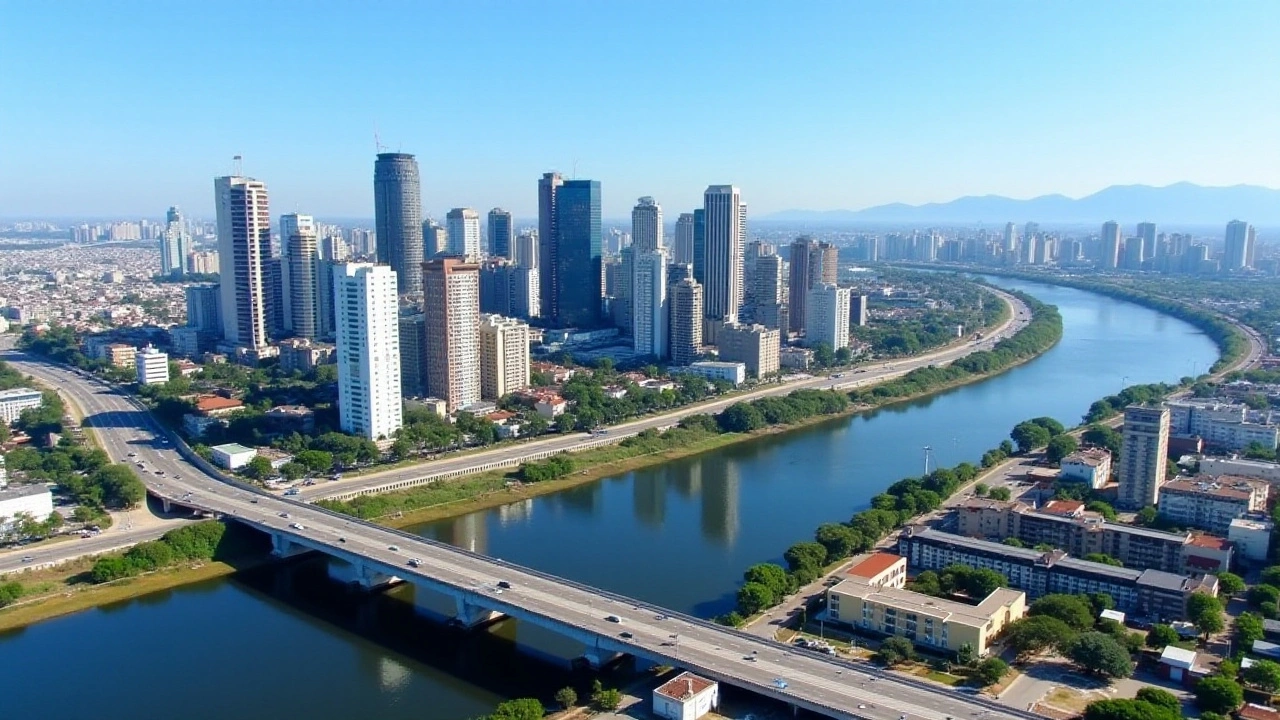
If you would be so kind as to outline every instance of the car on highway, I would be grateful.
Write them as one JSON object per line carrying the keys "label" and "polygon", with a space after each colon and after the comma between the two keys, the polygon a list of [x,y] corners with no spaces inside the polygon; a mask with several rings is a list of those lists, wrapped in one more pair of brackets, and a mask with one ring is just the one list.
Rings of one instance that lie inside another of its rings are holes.
{"label": "car on highway", "polygon": [[394,545],[390,545],[387,549],[394,552],[398,552],[400,550],[398,546]]}
{"label": "car on highway", "polygon": [[413,567],[421,567],[422,563],[421,559],[415,558],[411,558],[407,564]]}
{"label": "car on highway", "polygon": [[497,581],[497,587],[506,589],[510,589],[512,586],[510,582],[504,580],[504,581]]}
{"label": "car on highway", "polygon": [[345,544],[347,542],[345,537],[341,535],[338,539],[339,544],[340,543],[344,543]]}
{"label": "car on highway", "polygon": [[604,618],[607,622],[617,623],[622,623],[622,619],[616,615],[609,615]]}
{"label": "car on highway", "polygon": [[290,517],[289,513],[285,512],[281,512],[277,514],[280,516],[278,517],[285,518],[287,518],[286,519]]}
{"label": "car on highway", "polygon": [[33,560],[32,556],[26,555],[21,558],[21,562],[25,563],[29,563]]}
{"label": "car on highway", "polygon": [[300,489],[296,488],[290,488],[283,494],[286,496],[296,496],[300,494]]}
{"label": "car on highway", "polygon": [[305,530],[305,526],[296,522],[292,522],[289,527],[298,530]]}
{"label": "car on highway", "polygon": [[773,682],[774,686],[780,689],[785,689],[789,686],[787,682],[780,678],[774,678],[772,682]]}
{"label": "car on highway", "polygon": [[135,452],[131,452],[126,455],[129,457],[137,457],[137,453]]}
{"label": "car on highway", "polygon": [[620,633],[619,632],[619,636],[624,639],[631,639],[634,637],[633,633],[628,631],[624,631]]}

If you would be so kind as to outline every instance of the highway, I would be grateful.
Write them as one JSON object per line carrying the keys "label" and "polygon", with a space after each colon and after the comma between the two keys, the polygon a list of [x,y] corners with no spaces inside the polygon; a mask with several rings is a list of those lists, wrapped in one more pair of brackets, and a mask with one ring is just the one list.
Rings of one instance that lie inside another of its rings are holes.
{"label": "highway", "polygon": [[[939,720],[981,717],[992,720],[1031,720],[1035,715],[923,681],[881,673],[874,668],[796,649],[529,569],[323,510],[309,504],[222,482],[187,463],[148,413],[133,404],[135,400],[66,369],[11,355],[15,367],[54,386],[80,409],[112,459],[131,462],[153,494],[195,508],[236,519],[273,534],[339,556],[359,555],[381,570],[426,586],[445,586],[483,599],[484,607],[557,627],[595,634],[606,649],[625,648],[638,655],[676,665],[832,716],[873,720]],[[422,559],[421,567],[409,567],[409,558]],[[621,624],[605,620],[608,615],[619,616]],[[498,582],[512,585],[499,594]]]}
{"label": "highway", "polygon": [[413,465],[303,488],[299,497],[311,501],[330,498],[347,499],[360,495],[397,490],[467,473],[513,466],[562,452],[575,452],[619,441],[648,429],[664,429],[676,424],[685,417],[697,414],[718,413],[732,404],[768,396],[784,395],[799,389],[835,389],[850,390],[899,377],[915,369],[930,365],[945,365],[979,350],[988,350],[1000,340],[1016,333],[1030,322],[1030,309],[1013,295],[995,288],[987,288],[1008,303],[1013,310],[1010,318],[979,342],[968,342],[911,358],[880,363],[842,373],[843,377],[815,377],[771,385],[749,392],[680,408],[666,413],[646,417],[611,427],[606,436],[596,437],[583,433],[555,436],[463,455],[422,462]]}

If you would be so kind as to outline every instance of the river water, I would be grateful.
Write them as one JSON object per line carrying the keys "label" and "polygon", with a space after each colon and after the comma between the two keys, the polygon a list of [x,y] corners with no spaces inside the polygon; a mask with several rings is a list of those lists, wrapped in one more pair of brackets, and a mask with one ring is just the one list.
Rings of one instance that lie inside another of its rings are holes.
{"label": "river water", "polygon": [[[997,278],[993,281],[1058,306],[1064,321],[1064,340],[1044,355],[1000,376],[920,401],[825,423],[614,477],[567,491],[416,528],[421,534],[707,618],[731,609],[742,570],[753,563],[772,560],[823,522],[846,520],[897,478],[923,472],[927,445],[930,467],[975,460],[1021,420],[1045,414],[1074,425],[1093,401],[1130,384],[1173,380],[1203,371],[1217,358],[1215,346],[1192,326],[1144,308],[1074,289]],[[403,587],[376,601],[329,584],[315,561],[260,569],[233,579],[202,583],[51,621],[0,636],[0,658],[6,659],[0,717],[188,718],[265,717],[347,718],[360,717],[460,720],[486,713],[501,699],[556,687],[574,680],[567,670],[521,658],[509,641],[515,635],[554,654],[573,653],[510,621],[469,636],[416,619]]]}

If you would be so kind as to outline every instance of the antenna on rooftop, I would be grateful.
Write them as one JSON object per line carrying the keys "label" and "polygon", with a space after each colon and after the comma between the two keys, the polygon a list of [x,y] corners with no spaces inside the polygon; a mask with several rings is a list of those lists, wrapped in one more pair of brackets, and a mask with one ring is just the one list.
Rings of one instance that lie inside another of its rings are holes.
{"label": "antenna on rooftop", "polygon": [[378,154],[382,153],[386,150],[385,146],[381,144],[376,122],[375,121],[373,130],[375,145],[375,149]]}
{"label": "antenna on rooftop", "polygon": [[242,155],[234,155],[233,158],[233,175],[237,177],[242,175]]}
{"label": "antenna on rooftop", "polygon": [[578,160],[574,159],[571,179],[577,180],[576,176]]}

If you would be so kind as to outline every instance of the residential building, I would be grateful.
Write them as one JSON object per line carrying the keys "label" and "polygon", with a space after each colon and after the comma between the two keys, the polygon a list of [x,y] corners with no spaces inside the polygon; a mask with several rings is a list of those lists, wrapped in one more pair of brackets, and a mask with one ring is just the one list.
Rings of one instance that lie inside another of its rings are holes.
{"label": "residential building", "polygon": [[1243,560],[1254,563],[1264,563],[1268,560],[1270,541],[1275,524],[1269,520],[1258,518],[1234,518],[1230,523],[1227,534],[1227,540],[1233,544]]}
{"label": "residential building", "polygon": [[431,220],[427,220],[422,223],[424,259],[432,259],[447,254],[448,244],[448,233],[446,228]]}
{"label": "residential building", "polygon": [[514,391],[528,386],[530,377],[530,329],[527,324],[518,320],[491,314],[480,315],[479,332],[479,352],[481,399],[497,400]]}
{"label": "residential building", "polygon": [[[980,658],[987,655],[995,638],[1009,624],[1023,617],[1027,610],[1026,593],[1008,588],[998,588],[976,605],[931,596],[904,589],[899,585],[871,581],[857,574],[852,574],[827,590],[827,619],[864,631],[881,635],[906,637],[917,646],[943,652],[957,653],[967,644]],[[895,558],[905,568],[905,559],[885,554],[889,558]]]}
{"label": "residential building", "polygon": [[617,258],[606,258],[603,270],[605,283],[603,291],[609,299],[609,312],[613,324],[625,335],[630,335],[633,330],[632,318],[634,295],[635,252],[633,248],[627,247],[621,250]]}
{"label": "residential building", "polygon": [[236,470],[249,464],[257,454],[257,450],[235,443],[228,443],[210,447],[212,462],[216,465],[228,470]]}
{"label": "residential building", "polygon": [[187,257],[190,251],[190,237],[184,220],[178,207],[174,206],[168,209],[166,225],[160,236],[161,264],[161,275],[166,277],[186,275]]}
{"label": "residential building", "polygon": [[669,720],[696,720],[719,707],[719,686],[716,682],[685,671],[655,689],[652,696],[653,712],[657,717]]}
{"label": "residential building", "polygon": [[[284,258],[280,257],[269,257],[262,262],[262,271],[265,313],[267,333],[269,338],[278,338],[283,336],[286,332],[284,296],[285,273]],[[260,354],[261,348],[251,351]]]}
{"label": "residential building", "polygon": [[487,230],[488,236],[488,253],[492,256],[513,259],[513,235],[512,214],[500,208],[492,208],[488,214]]}
{"label": "residential building", "polygon": [[727,323],[719,332],[718,339],[719,358],[724,361],[744,363],[748,376],[757,379],[768,377],[778,372],[780,364],[780,331],[760,324],[744,325]]}
{"label": "residential building", "polygon": [[270,422],[272,431],[286,434],[296,432],[305,435],[310,435],[315,432],[315,412],[306,406],[298,405],[282,405],[270,408],[263,416]]}
{"label": "residential building", "polygon": [[42,522],[55,512],[50,487],[44,484],[28,484],[9,487],[0,487],[0,530],[6,530],[10,528],[16,516],[21,513],[29,514],[34,521]]}
{"label": "residential building", "polygon": [[204,333],[215,334],[220,337],[222,333],[222,321],[220,305],[220,289],[218,285],[208,284],[190,286],[184,289],[187,312],[187,325]]}
{"label": "residential building", "polygon": [[478,212],[470,208],[456,208],[449,211],[446,217],[446,222],[448,241],[446,253],[452,256],[466,258],[474,262],[480,259],[480,225]]}
{"label": "residential building", "polygon": [[323,280],[319,274],[319,257],[315,222],[311,216],[294,214],[282,215],[280,222],[281,236],[284,252],[283,320],[285,330],[300,338],[316,339],[320,337],[319,283]]}
{"label": "residential building", "polygon": [[860,327],[866,326],[868,319],[868,311],[869,299],[867,295],[863,294],[855,295],[851,294],[850,307],[850,322],[852,326]]}
{"label": "residential building", "polygon": [[1090,489],[1101,489],[1110,480],[1112,460],[1110,452],[1101,448],[1086,448],[1067,455],[1060,462],[1059,478],[1066,482],[1078,482],[1086,484]]}
{"label": "residential building", "polygon": [[114,367],[125,368],[133,368],[136,354],[136,348],[132,345],[124,343],[110,343],[102,348],[101,354],[101,358],[109,361]]}
{"label": "residential building", "polygon": [[600,324],[603,294],[602,281],[601,189],[598,180],[569,180],[562,183],[555,194],[555,208],[556,218],[551,270],[555,278],[554,304],[543,308],[543,314],[556,327],[596,327]]}
{"label": "residential building", "polygon": [[1219,536],[1226,536],[1233,520],[1254,513],[1261,513],[1267,510],[1270,484],[1262,480],[1229,476],[1200,476],[1195,478],[1182,478],[1166,483],[1161,489],[1158,506],[1159,514],[1176,526],[1200,528]]}
{"label": "residential building", "polygon": [[791,347],[781,347],[779,351],[779,363],[780,367],[805,371],[809,369],[813,363],[813,351],[807,348]]}
{"label": "residential building", "polygon": [[1186,599],[1195,591],[1217,595],[1217,579],[1211,575],[1185,576],[1153,569],[1139,570],[1085,561],[1070,557],[1059,549],[1045,552],[945,533],[921,526],[912,526],[903,530],[898,542],[898,553],[908,559],[909,566],[917,571],[940,570],[955,564],[994,570],[1008,578],[1009,587],[1024,590],[1031,601],[1048,594],[1071,594],[1106,593],[1114,599],[1117,609],[1133,616],[1161,621],[1186,617]]}
{"label": "residential building", "polygon": [[[726,320],[736,320],[743,298],[743,256],[746,230],[743,222],[744,216],[739,188],[729,185],[712,185],[704,192],[705,264],[704,315],[711,324],[720,325]],[[695,247],[695,276],[698,271]]]}
{"label": "residential building", "polygon": [[824,343],[835,350],[849,346],[849,321],[851,290],[828,283],[820,283],[807,293],[804,327],[805,333],[805,344],[812,348]]}
{"label": "residential building", "polygon": [[[637,356],[652,356],[660,360],[667,358],[670,353],[669,331],[671,311],[668,300],[668,288],[667,275],[668,255],[660,245],[656,249],[639,252],[633,256],[632,306],[631,321],[634,350]],[[661,208],[656,210],[658,226],[656,241],[661,243]]]}
{"label": "residential building", "polygon": [[1253,228],[1247,223],[1239,220],[1233,220],[1227,224],[1225,237],[1222,270],[1229,271],[1251,269],[1252,246],[1254,238]]}
{"label": "residential building", "polygon": [[[1230,403],[1189,399],[1166,402],[1170,412],[1170,436],[1193,436],[1201,438],[1207,446],[1220,450],[1241,450],[1255,443],[1274,449],[1280,436],[1280,428],[1272,424],[1249,422],[1249,408],[1241,403]],[[1265,416],[1269,421],[1269,413]]]}
{"label": "residential building", "polygon": [[256,349],[266,347],[268,339],[267,305],[270,299],[270,278],[264,272],[264,264],[271,256],[271,222],[266,183],[238,175],[215,178],[215,196],[220,274],[220,303],[224,339],[230,345]]}
{"label": "residential building", "polygon": [[539,270],[542,315],[556,323],[560,315],[560,254],[557,209],[560,189],[563,185],[563,180],[559,173],[544,173],[538,182],[539,198],[539,214],[537,266]]}
{"label": "residential building", "polygon": [[[512,258],[517,266],[532,270],[536,276],[539,266],[539,241],[537,231],[525,231],[515,238]],[[541,301],[540,295],[537,300]]]}
{"label": "residential building", "polygon": [[305,373],[313,371],[318,366],[334,362],[335,345],[324,343],[302,338],[293,338],[276,344],[280,369],[285,372],[301,371]]}
{"label": "residential building", "polygon": [[673,262],[679,264],[692,265],[694,252],[694,215],[690,213],[682,213],[678,216],[675,228],[675,237],[673,245]]}
{"label": "residential building", "polygon": [[423,313],[415,312],[400,315],[398,319],[400,352],[401,390],[403,396],[407,398],[420,398],[426,396],[426,387],[424,373],[426,362],[425,333],[425,317]]}
{"label": "residential building", "polygon": [[686,366],[696,362],[702,351],[702,335],[704,311],[703,290],[702,285],[692,278],[685,278],[670,286],[670,352],[672,364]]}
{"label": "residential building", "polygon": [[904,588],[907,578],[907,563],[905,558],[891,553],[883,552],[874,552],[853,558],[846,574],[859,579],[869,585],[877,587]]}
{"label": "residential building", "polygon": [[1108,221],[1103,224],[1101,232],[1101,248],[1102,268],[1112,270],[1120,268],[1122,245],[1119,223],[1113,221]]}
{"label": "residential building", "polygon": [[1263,479],[1273,483],[1280,483],[1280,464],[1276,463],[1244,459],[1236,457],[1224,458],[1201,456],[1199,460],[1201,474],[1210,475],[1231,475]]}
{"label": "residential building", "polygon": [[1119,485],[1118,498],[1120,506],[1127,509],[1140,509],[1145,506],[1158,504],[1160,486],[1166,475],[1167,451],[1170,420],[1170,410],[1166,407],[1152,407],[1133,405],[1125,409],[1123,429],[1122,433],[1124,452],[1117,470]]}
{"label": "residential building", "polygon": [[837,248],[828,243],[814,241],[810,236],[801,236],[791,244],[789,293],[790,331],[799,332],[806,329],[808,298],[809,293],[816,287],[823,284],[836,285],[838,256]]}
{"label": "residential building", "polygon": [[30,388],[14,388],[0,391],[0,421],[10,424],[17,420],[24,410],[38,408],[42,405],[43,399],[42,393],[38,390]]}
{"label": "residential building", "polygon": [[138,384],[143,385],[162,384],[168,382],[170,378],[169,358],[168,354],[160,351],[154,347],[149,345],[137,351],[135,359],[135,365]]}
{"label": "residential building", "polygon": [[704,361],[690,363],[683,371],[701,376],[711,380],[718,379],[728,381],[736,387],[745,382],[746,374],[746,367],[744,363],[738,362]]}
{"label": "residential building", "polygon": [[379,153],[375,162],[374,174],[375,218],[377,245],[377,262],[390,266],[397,276],[399,293],[422,293],[422,265],[424,256],[419,168],[414,155],[403,153]]}
{"label": "residential building", "polygon": [[632,247],[636,253],[648,253],[664,248],[664,230],[662,208],[652,197],[646,196],[640,198],[632,213]]}
{"label": "residential building", "polygon": [[779,323],[783,310],[784,265],[783,258],[777,254],[772,245],[758,242],[748,243],[745,276],[746,287],[745,296],[745,309],[742,321],[762,324],[768,327],[782,329]]}
{"label": "residential building", "polygon": [[479,332],[479,266],[457,258],[448,257],[426,262],[423,267],[424,296],[433,299],[424,306],[424,347],[426,359],[426,391],[429,395],[446,400],[451,413],[481,400]]}
{"label": "residential building", "polygon": [[340,424],[343,431],[373,440],[389,438],[403,425],[397,292],[399,287],[396,271],[387,266],[368,263],[347,263],[336,266],[334,280],[337,315],[337,344]]}

